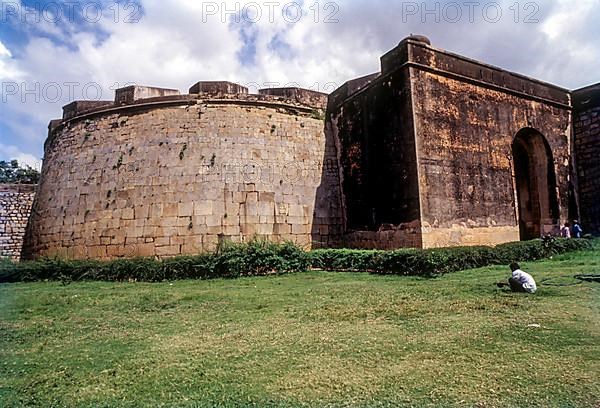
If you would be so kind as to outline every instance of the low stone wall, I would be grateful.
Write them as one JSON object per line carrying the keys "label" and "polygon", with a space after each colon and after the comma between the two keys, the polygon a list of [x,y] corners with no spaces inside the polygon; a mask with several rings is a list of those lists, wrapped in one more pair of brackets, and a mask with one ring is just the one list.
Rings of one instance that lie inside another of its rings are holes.
{"label": "low stone wall", "polygon": [[25,231],[30,214],[35,193],[35,186],[31,185],[22,185],[6,184],[0,186],[0,257],[7,257],[16,260],[20,259]]}

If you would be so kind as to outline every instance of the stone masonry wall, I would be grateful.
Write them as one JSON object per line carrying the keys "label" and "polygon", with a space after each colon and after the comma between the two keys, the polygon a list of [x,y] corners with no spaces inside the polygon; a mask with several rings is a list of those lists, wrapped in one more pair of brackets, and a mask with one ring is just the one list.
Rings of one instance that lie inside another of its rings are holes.
{"label": "stone masonry wall", "polygon": [[[513,180],[514,162],[512,155],[512,144],[515,136],[521,129],[532,128],[542,133],[550,145],[553,155],[561,214],[564,222],[568,216],[568,198],[570,151],[570,110],[536,102],[415,69],[415,115],[417,119],[417,137],[424,244],[428,247],[464,245],[495,244],[519,240],[518,213]],[[550,221],[544,233],[552,233],[557,221]]]}
{"label": "stone masonry wall", "polygon": [[422,247],[420,224],[419,193],[417,179],[417,159],[415,149],[408,70],[402,70],[377,78],[371,78],[371,84],[362,91],[346,96],[346,85],[332,95],[328,117],[340,146],[341,182],[345,201],[346,229],[343,241],[344,246],[368,249],[392,249],[402,247]]}
{"label": "stone masonry wall", "polygon": [[346,225],[344,244],[352,247],[389,249],[410,246],[430,248],[463,245],[493,245],[520,239],[520,232],[513,148],[515,137],[523,132],[539,132],[547,142],[553,161],[546,165],[549,187],[554,177],[556,186],[548,194],[552,214],[541,221],[543,233],[550,233],[568,217],[571,155],[571,108],[569,91],[431,47],[425,38],[409,37],[381,58],[381,73],[358,79],[359,85],[351,92],[349,83],[330,94],[328,118],[340,146],[341,183]]}
{"label": "stone masonry wall", "polygon": [[[419,183],[424,247],[464,245],[495,244],[519,240],[520,235],[517,197],[514,178],[515,164],[512,147],[516,135],[521,131],[538,131],[549,144],[553,161],[550,165],[556,175],[556,190],[549,193],[558,197],[559,216],[565,221],[568,216],[570,169],[571,110],[569,91],[437,49],[422,42],[412,42],[409,49],[414,106],[416,143],[418,147]],[[553,233],[561,220],[544,218],[541,233]]]}
{"label": "stone masonry wall", "polygon": [[28,235],[26,257],[56,255],[71,258],[105,258],[148,256],[164,257],[213,251],[222,240],[238,242],[257,236],[277,241],[288,240],[309,248],[314,240],[327,242],[331,224],[326,211],[314,220],[317,191],[321,184],[325,157],[324,122],[309,109],[272,101],[266,96],[259,98],[241,95],[228,99],[203,99],[203,95],[188,95],[161,105],[138,106],[101,112],[58,127],[47,141],[39,193],[34,204],[35,212]]}
{"label": "stone masonry wall", "polygon": [[600,235],[600,84],[574,92],[574,140],[578,178],[579,207],[582,225],[585,233]]}
{"label": "stone masonry wall", "polygon": [[35,186],[29,185],[0,184],[0,257],[16,260],[20,259],[26,227],[28,222],[35,193]]}

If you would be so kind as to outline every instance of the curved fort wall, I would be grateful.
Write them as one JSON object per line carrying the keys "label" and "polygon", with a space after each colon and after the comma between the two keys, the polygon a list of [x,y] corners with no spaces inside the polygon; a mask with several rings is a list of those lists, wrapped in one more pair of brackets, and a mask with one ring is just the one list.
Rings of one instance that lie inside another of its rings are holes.
{"label": "curved fort wall", "polygon": [[321,185],[326,152],[323,120],[326,95],[300,89],[292,90],[269,90],[269,95],[248,95],[246,89],[232,83],[204,82],[191,87],[189,95],[178,95],[178,91],[155,88],[131,87],[118,90],[114,102],[76,102],[65,107],[63,119],[51,122],[38,194],[35,200],[24,257],[61,256],[71,258],[103,258],[147,256],[170,256],[214,250],[222,240],[238,242],[257,236],[279,241],[288,240],[308,247],[313,240],[327,241],[330,230],[329,206],[315,216],[317,190]]}

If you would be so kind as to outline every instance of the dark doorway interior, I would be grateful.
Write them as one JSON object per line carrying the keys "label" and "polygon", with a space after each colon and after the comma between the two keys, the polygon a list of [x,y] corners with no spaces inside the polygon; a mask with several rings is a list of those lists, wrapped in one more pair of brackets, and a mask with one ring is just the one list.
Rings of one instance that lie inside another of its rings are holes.
{"label": "dark doorway interior", "polygon": [[534,129],[523,129],[515,137],[512,148],[515,171],[519,218],[520,236],[521,240],[528,240],[538,238],[559,222],[559,209],[556,188],[556,179],[552,154],[550,147],[542,134]]}

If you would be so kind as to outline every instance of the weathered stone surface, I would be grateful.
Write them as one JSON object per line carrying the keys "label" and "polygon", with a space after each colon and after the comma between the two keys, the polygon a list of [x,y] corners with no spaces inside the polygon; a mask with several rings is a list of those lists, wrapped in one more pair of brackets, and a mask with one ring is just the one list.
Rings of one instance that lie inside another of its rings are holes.
{"label": "weathered stone surface", "polygon": [[351,80],[329,95],[297,88],[264,89],[252,96],[245,87],[229,82],[200,82],[191,87],[189,96],[158,88],[132,87],[118,90],[114,105],[76,103],[65,110],[64,120],[50,122],[41,181],[24,248],[25,257],[61,255],[69,258],[162,257],[211,251],[224,241],[243,242],[253,237],[292,241],[307,247],[345,246],[363,248],[436,247],[460,245],[492,245],[556,232],[559,224],[580,214],[588,231],[598,232],[600,177],[600,85],[573,92],[432,47],[426,37],[411,36],[381,58],[381,72]]}
{"label": "weathered stone surface", "polygon": [[328,100],[328,95],[320,92],[299,88],[292,87],[290,88],[268,88],[259,90],[259,94],[264,95],[278,96],[288,100],[294,100],[305,105],[317,107],[324,110],[327,106]]}
{"label": "weathered stone surface", "polygon": [[116,105],[125,104],[130,104],[136,101],[146,99],[170,96],[175,96],[180,94],[179,90],[173,89],[134,85],[117,89],[115,92],[115,98],[114,102]]}
{"label": "weathered stone surface", "polygon": [[585,233],[600,234],[600,84],[596,84],[573,92],[574,118],[574,148],[576,159],[577,181],[576,185],[578,191],[580,214],[572,214],[573,218],[580,217]]}
{"label": "weathered stone surface", "polygon": [[16,260],[20,259],[25,232],[35,194],[35,186],[29,185],[0,184],[0,257]]}
{"label": "weathered stone surface", "polygon": [[548,159],[540,158],[535,163],[549,163],[552,169],[539,200],[554,199],[556,211],[550,202],[537,205],[547,213],[538,214],[538,234],[553,232],[558,224],[568,218],[570,172],[571,107],[569,91],[430,47],[427,42],[410,38],[382,57],[382,74],[365,77],[355,84],[346,84],[330,96],[328,117],[335,136],[339,141],[345,223],[348,227],[345,245],[373,248],[390,248],[406,246],[429,247],[461,245],[494,244],[519,239],[521,219],[514,176],[513,140],[524,129],[538,132],[549,146]]}
{"label": "weathered stone surface", "polygon": [[[112,105],[112,101],[75,101],[68,104],[63,107],[63,120],[72,118],[92,110],[104,107],[108,107]],[[49,128],[53,128],[56,127],[56,121],[51,121]]]}
{"label": "weathered stone surface", "polygon": [[[550,233],[560,222],[568,220],[568,199],[571,123],[571,108],[529,99],[526,95],[516,95],[481,85],[457,80],[440,73],[433,73],[418,69],[411,69],[413,76],[414,115],[417,121],[415,131],[418,149],[421,220],[438,228],[446,228],[472,220],[471,228],[487,228],[491,220],[497,228],[514,226],[514,234],[507,239],[512,241],[519,240],[519,224],[520,220],[513,176],[516,160],[513,153],[513,144],[515,136],[524,129],[534,129],[544,137],[551,151],[550,164],[555,175],[552,183],[549,178],[543,177],[546,188],[551,188],[559,208],[554,212],[548,210],[539,216],[541,224],[534,234],[523,238],[535,238],[545,233]],[[439,246],[439,238],[429,245],[425,239],[424,246]],[[450,233],[446,244],[456,244]]]}
{"label": "weathered stone surface", "polygon": [[[290,240],[310,247],[312,231],[332,223],[326,215],[314,218],[317,190],[321,183],[326,152],[323,120],[314,117],[313,108],[272,96],[249,96],[246,103],[239,94],[233,99],[207,99],[192,95],[180,106],[153,104],[142,108],[133,104],[94,114],[57,128],[46,144],[42,177],[25,253],[26,257],[61,255],[74,258],[107,258],[141,256],[170,256],[214,250],[219,242],[226,240],[242,242],[259,235],[277,241]],[[282,206],[293,208],[284,216],[276,214]],[[329,163],[338,159],[329,150]]]}
{"label": "weathered stone surface", "polygon": [[189,90],[189,94],[197,94],[204,93],[213,95],[228,94],[232,95],[241,94],[248,94],[248,88],[235,83],[224,81],[200,81],[192,86]]}

